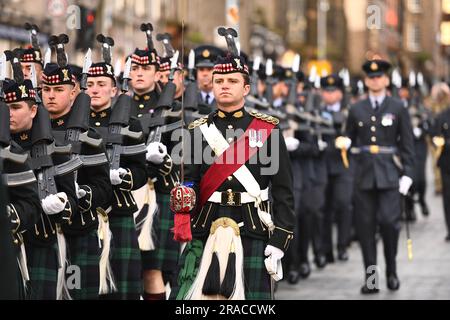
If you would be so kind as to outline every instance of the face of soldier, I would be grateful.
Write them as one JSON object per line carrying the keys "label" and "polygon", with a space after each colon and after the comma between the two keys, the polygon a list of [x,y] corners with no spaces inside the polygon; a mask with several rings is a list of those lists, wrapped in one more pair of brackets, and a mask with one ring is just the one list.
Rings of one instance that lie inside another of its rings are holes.
{"label": "face of soldier", "polygon": [[184,91],[184,75],[182,70],[177,70],[174,75],[174,79],[173,82],[176,86],[176,89],[175,98],[180,98]]}
{"label": "face of soldier", "polygon": [[409,90],[406,88],[401,88],[399,91],[399,95],[400,99],[404,100],[408,100],[409,98]]}
{"label": "face of soldier", "polygon": [[218,107],[224,109],[224,111],[231,112],[240,109],[244,104],[244,97],[248,95],[250,90],[250,85],[244,83],[244,76],[240,73],[232,73],[230,74],[215,74],[213,78],[213,91]]}
{"label": "face of soldier", "polygon": [[343,95],[341,91],[339,90],[335,90],[331,91],[323,90],[322,93],[322,100],[325,105],[333,105],[341,101],[343,97]]}
{"label": "face of soldier", "polygon": [[213,74],[213,68],[201,67],[197,69],[197,80],[198,86],[201,91],[208,92],[212,91],[213,87],[213,85],[212,81],[213,77],[212,72]]}
{"label": "face of soldier", "polygon": [[36,115],[37,111],[37,106],[34,104],[30,106],[31,102],[20,101],[22,102],[17,102],[8,104],[10,111],[10,130],[13,134],[22,132],[31,129],[33,120]]}
{"label": "face of soldier", "polygon": [[159,72],[156,71],[156,67],[153,65],[149,65],[143,66],[135,64],[132,64],[130,75],[131,79],[131,85],[134,91],[138,94],[142,94],[147,93],[151,91],[155,88],[155,84],[159,79]]}
{"label": "face of soldier", "polygon": [[87,88],[86,92],[91,98],[91,106],[93,110],[100,111],[106,109],[111,105],[112,98],[117,94],[117,89],[114,85],[112,79],[108,77],[89,77],[87,83]]}
{"label": "face of soldier", "polygon": [[23,74],[25,79],[31,80],[31,66],[34,64],[36,72],[36,78],[39,86],[41,84],[42,66],[38,63],[32,63],[30,62],[26,63],[22,62],[21,65]]}
{"label": "face of soldier", "polygon": [[273,98],[275,99],[288,96],[288,93],[289,89],[285,82],[283,81],[278,81],[273,87]]}
{"label": "face of soldier", "polygon": [[159,81],[164,84],[167,84],[169,81],[170,70],[168,71],[161,71],[163,72],[159,71],[158,74],[159,72]]}
{"label": "face of soldier", "polygon": [[385,91],[389,84],[389,78],[385,75],[381,75],[383,76],[375,77],[366,77],[365,79],[365,83],[368,88],[370,93],[375,94],[375,95],[380,94]]}
{"label": "face of soldier", "polygon": [[75,98],[76,94],[75,87],[72,85],[65,84],[67,85],[59,85],[55,86],[43,85],[42,92],[42,97],[44,105],[48,111],[52,119],[58,118],[68,113]]}

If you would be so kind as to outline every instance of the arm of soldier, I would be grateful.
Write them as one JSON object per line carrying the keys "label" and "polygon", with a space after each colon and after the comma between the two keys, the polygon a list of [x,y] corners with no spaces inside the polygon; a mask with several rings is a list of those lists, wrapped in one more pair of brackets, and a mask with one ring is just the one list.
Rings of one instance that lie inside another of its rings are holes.
{"label": "arm of soldier", "polygon": [[275,228],[269,240],[268,244],[285,251],[288,249],[289,243],[293,238],[293,232],[295,223],[293,191],[292,172],[291,165],[284,139],[279,129],[275,127],[269,140],[270,144],[271,154],[270,152],[272,162],[278,161],[278,170],[271,176],[271,191],[273,199],[273,217]]}
{"label": "arm of soldier", "polygon": [[346,130],[344,133],[353,143],[356,142],[357,138],[357,121],[355,117],[355,110],[356,106],[352,106],[349,111],[349,113],[346,124]]}
{"label": "arm of soldier", "polygon": [[414,147],[414,139],[412,126],[410,117],[406,108],[401,108],[400,114],[399,125],[399,133],[400,137],[398,145],[403,167],[403,175],[412,178],[414,175],[414,160],[415,156]]}
{"label": "arm of soldier", "polygon": [[148,174],[149,178],[156,178],[161,175],[166,176],[170,174],[174,168],[174,165],[172,157],[170,153],[174,146],[178,142],[172,141],[172,137],[175,139],[177,136],[177,134],[173,135],[173,137],[171,133],[166,133],[162,135],[161,143],[167,148],[167,153],[164,157],[164,159],[161,163],[157,164],[147,160],[147,166]]}
{"label": "arm of soldier", "polygon": [[13,232],[18,233],[23,232],[32,228],[36,222],[41,212],[41,207],[37,190],[37,181],[32,183],[15,187],[9,187],[8,190],[10,202],[9,207],[10,207],[11,221],[13,229]]}
{"label": "arm of soldier", "polygon": [[[118,186],[121,190],[125,191],[129,191],[136,190],[140,188],[146,184],[147,180],[147,174],[145,153],[131,156],[122,156],[120,162],[120,167],[126,170],[126,174],[122,177],[122,183]],[[142,132],[142,127],[138,120],[132,118],[130,121],[130,125],[129,127],[130,131],[138,132]],[[126,145],[135,145],[143,143],[145,139],[127,139]]]}
{"label": "arm of soldier", "polygon": [[[79,208],[83,211],[87,211],[91,209],[103,206],[109,202],[112,194],[112,186],[109,177],[109,163],[99,165],[90,167],[84,167],[78,171],[78,183],[80,188],[84,190],[86,194],[83,198],[79,199]],[[81,152],[84,155],[90,155],[106,153],[106,149],[103,143],[97,148],[95,147],[83,146]],[[90,129],[89,134],[90,137],[97,139],[102,138],[99,134]]]}
{"label": "arm of soldier", "polygon": [[75,177],[74,173],[70,173],[63,176],[59,176],[55,177],[55,181],[58,193],[65,193],[67,197],[67,201],[65,206],[63,210],[56,218],[58,220],[62,219],[65,221],[70,221],[72,217],[78,210],[78,200],[76,194],[75,181]]}

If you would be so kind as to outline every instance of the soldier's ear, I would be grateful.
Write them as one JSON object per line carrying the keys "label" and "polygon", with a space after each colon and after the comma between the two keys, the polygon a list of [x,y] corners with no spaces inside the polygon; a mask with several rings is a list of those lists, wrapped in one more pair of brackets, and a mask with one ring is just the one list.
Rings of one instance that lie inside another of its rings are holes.
{"label": "soldier's ear", "polygon": [[245,84],[244,87],[244,97],[246,97],[250,92],[250,86],[249,84]]}
{"label": "soldier's ear", "polygon": [[111,98],[114,98],[117,94],[117,90],[118,90],[116,86],[113,86],[111,90]]}
{"label": "soldier's ear", "polygon": [[31,113],[30,115],[31,119],[34,119],[37,113],[37,105],[35,104],[34,103],[31,107]]}

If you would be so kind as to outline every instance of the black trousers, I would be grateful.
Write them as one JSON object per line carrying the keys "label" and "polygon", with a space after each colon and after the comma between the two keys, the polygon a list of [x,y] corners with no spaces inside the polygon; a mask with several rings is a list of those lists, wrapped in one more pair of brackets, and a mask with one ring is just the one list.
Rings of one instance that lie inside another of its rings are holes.
{"label": "black trousers", "polygon": [[444,209],[445,219],[447,230],[448,235],[450,235],[450,172],[444,172],[444,170],[441,170],[442,179],[443,191],[443,197]]}
{"label": "black trousers", "polygon": [[294,194],[295,199],[296,225],[295,231],[298,236],[295,237],[289,248],[286,261],[289,270],[297,270],[301,263],[305,263],[309,262],[308,255],[310,244],[312,243],[313,252],[315,256],[323,253],[322,244],[323,208],[325,200],[324,192],[325,190],[325,185],[308,185],[307,187]]}
{"label": "black trousers", "polygon": [[384,254],[386,262],[386,274],[396,274],[396,258],[398,246],[399,235],[401,227],[400,219],[401,217],[401,198],[397,188],[393,189],[381,190],[375,189],[366,191],[356,188],[354,196],[356,230],[362,251],[365,270],[367,271],[370,266],[377,266],[377,260],[376,234],[378,226],[383,242],[384,250]]}
{"label": "black trousers", "polygon": [[324,213],[323,236],[323,251],[325,254],[329,254],[333,252],[333,222],[337,220],[337,232],[338,230],[337,246],[338,250],[345,250],[349,244],[352,222],[352,207],[353,185],[352,177],[349,172],[344,174],[329,176],[326,191],[326,197]]}

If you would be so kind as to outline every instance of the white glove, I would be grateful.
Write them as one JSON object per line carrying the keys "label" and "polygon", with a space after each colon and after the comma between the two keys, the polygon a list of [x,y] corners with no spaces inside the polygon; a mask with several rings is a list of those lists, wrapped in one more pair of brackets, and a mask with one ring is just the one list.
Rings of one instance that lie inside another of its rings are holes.
{"label": "white glove", "polygon": [[421,137],[423,132],[422,129],[416,127],[416,128],[413,129],[414,136],[417,138],[420,138]]}
{"label": "white glove", "polygon": [[146,156],[146,160],[154,164],[161,164],[164,160],[164,159],[167,154],[167,148],[164,144],[156,142],[152,142],[146,147],[147,151]]}
{"label": "white glove", "polygon": [[84,189],[80,188],[77,182],[75,182],[76,194],[78,199],[81,199],[86,196],[87,193],[86,192]]}
{"label": "white glove", "polygon": [[68,197],[67,197],[66,193],[62,192],[60,193],[55,194],[57,195],[50,195],[45,198],[41,200],[41,204],[44,211],[47,215],[52,215],[57,214],[63,211],[68,201]]}
{"label": "white glove", "polygon": [[284,252],[281,250],[277,248],[270,245],[267,245],[264,253],[267,257],[264,261],[267,272],[269,273],[273,280],[278,281],[282,280],[283,278],[283,272],[281,260],[284,256]]}
{"label": "white glove", "polygon": [[300,144],[300,141],[298,139],[291,137],[287,137],[285,140],[286,146],[288,151],[291,152],[297,150]]}
{"label": "white glove", "polygon": [[349,150],[350,147],[352,143],[352,141],[350,138],[346,137],[337,137],[335,141],[335,147],[338,149],[342,149]]}
{"label": "white glove", "polygon": [[110,180],[112,185],[118,185],[122,183],[122,178],[127,172],[125,169],[121,168],[118,169],[110,170]]}
{"label": "white glove", "polygon": [[324,151],[328,146],[328,143],[322,140],[318,140],[318,147],[320,151]]}
{"label": "white glove", "polygon": [[406,196],[413,183],[413,181],[410,177],[406,176],[402,176],[399,182],[399,191],[402,195]]}

